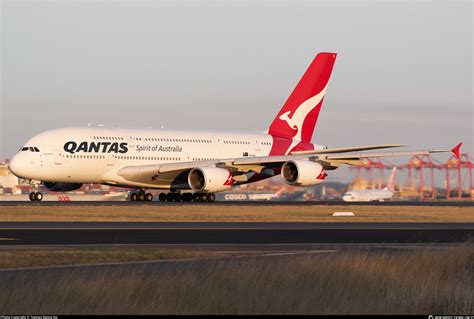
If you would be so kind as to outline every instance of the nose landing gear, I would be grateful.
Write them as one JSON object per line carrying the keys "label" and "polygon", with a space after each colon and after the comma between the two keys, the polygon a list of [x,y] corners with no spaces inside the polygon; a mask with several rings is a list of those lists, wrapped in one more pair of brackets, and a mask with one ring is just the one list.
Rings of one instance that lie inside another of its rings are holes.
{"label": "nose landing gear", "polygon": [[30,202],[31,201],[38,201],[38,202],[42,201],[43,197],[43,194],[40,192],[31,192],[29,195]]}
{"label": "nose landing gear", "polygon": [[42,201],[43,197],[43,194],[37,190],[39,186],[38,181],[36,181],[30,180],[29,185],[30,183],[31,191],[29,197],[30,201],[35,202],[33,201],[38,201],[38,202]]}

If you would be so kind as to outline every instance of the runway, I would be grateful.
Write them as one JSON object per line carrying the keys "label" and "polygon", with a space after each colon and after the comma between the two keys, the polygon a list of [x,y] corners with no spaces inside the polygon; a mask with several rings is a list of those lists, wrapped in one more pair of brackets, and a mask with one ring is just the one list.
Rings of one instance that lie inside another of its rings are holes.
{"label": "runway", "polygon": [[0,222],[0,246],[22,245],[124,245],[175,244],[198,245],[208,244],[217,245],[221,244],[244,245],[266,245],[331,243],[338,244],[345,243],[349,244],[366,243],[463,243],[474,239],[474,223],[265,223],[246,223],[170,222],[166,223],[156,222],[148,223],[130,222]]}
{"label": "runway", "polygon": [[189,202],[161,202],[157,201],[145,202],[113,201],[75,201],[65,202],[53,201],[31,202],[28,200],[22,201],[18,200],[12,201],[0,200],[0,206],[152,206],[156,205],[163,206],[186,206],[190,205],[207,206],[431,206],[454,207],[474,207],[474,201],[397,201],[375,202],[356,202],[334,201],[218,201],[213,203]]}

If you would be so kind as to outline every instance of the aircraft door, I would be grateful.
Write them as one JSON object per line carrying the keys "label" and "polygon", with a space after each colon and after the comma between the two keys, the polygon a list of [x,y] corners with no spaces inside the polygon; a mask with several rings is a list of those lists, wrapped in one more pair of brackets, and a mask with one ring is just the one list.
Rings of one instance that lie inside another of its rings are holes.
{"label": "aircraft door", "polygon": [[253,138],[254,150],[256,151],[260,151],[261,149],[260,140],[259,142],[258,138]]}
{"label": "aircraft door", "polygon": [[107,157],[107,166],[113,166],[114,164],[115,156],[112,154],[108,154]]}
{"label": "aircraft door", "polygon": [[220,138],[215,138],[214,141],[215,145],[216,143],[217,149],[222,149],[222,139]]}
{"label": "aircraft door", "polygon": [[57,165],[62,165],[63,161],[63,159],[62,155],[58,150],[56,153],[55,151],[54,160],[54,164]]}
{"label": "aircraft door", "polygon": [[134,148],[136,143],[136,139],[132,136],[128,136],[127,139],[129,149],[130,148]]}

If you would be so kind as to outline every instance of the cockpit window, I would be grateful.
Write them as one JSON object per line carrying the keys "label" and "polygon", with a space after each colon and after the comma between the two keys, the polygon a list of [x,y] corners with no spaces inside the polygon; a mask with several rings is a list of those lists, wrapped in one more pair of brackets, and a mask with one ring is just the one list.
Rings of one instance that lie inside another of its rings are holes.
{"label": "cockpit window", "polygon": [[19,150],[23,152],[24,151],[36,152],[40,152],[40,150],[36,147],[23,147]]}

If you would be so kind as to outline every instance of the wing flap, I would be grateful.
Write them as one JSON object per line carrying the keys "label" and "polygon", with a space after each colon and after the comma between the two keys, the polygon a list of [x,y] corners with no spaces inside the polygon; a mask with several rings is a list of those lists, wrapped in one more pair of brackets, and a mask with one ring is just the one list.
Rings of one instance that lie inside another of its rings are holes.
{"label": "wing flap", "polygon": [[324,164],[329,169],[335,169],[343,164],[356,166],[364,164],[363,163],[362,159],[376,157],[412,156],[419,155],[426,155],[434,153],[451,152],[447,150],[420,150],[416,151],[388,152],[357,153],[334,155],[328,155],[324,154],[314,155],[313,154],[303,155],[270,156],[243,158],[236,159],[232,162],[234,166],[245,166],[258,165],[263,166],[273,164],[283,163],[290,160],[303,159],[308,159],[318,161]]}
{"label": "wing flap", "polygon": [[343,148],[323,149],[314,150],[300,151],[295,151],[290,153],[293,155],[313,155],[326,154],[341,153],[345,153],[357,151],[362,151],[380,149],[391,148],[404,147],[408,145],[402,144],[383,144],[381,145],[371,145],[365,146],[347,147]]}
{"label": "wing flap", "polygon": [[421,150],[417,151],[413,151],[393,152],[387,152],[367,153],[363,153],[343,155],[338,155],[320,156],[319,159],[324,160],[353,160],[366,158],[379,157],[387,157],[404,156],[427,155],[434,153],[451,152],[448,150]]}

